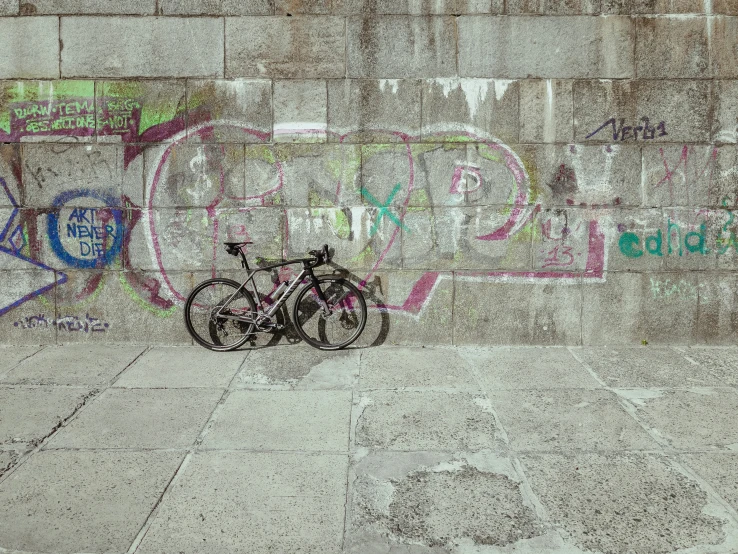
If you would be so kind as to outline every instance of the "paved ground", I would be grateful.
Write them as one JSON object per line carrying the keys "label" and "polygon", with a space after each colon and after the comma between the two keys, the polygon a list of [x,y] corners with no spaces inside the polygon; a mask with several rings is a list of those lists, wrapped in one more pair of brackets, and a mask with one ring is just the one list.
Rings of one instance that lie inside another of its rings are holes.
{"label": "paved ground", "polygon": [[298,345],[222,354],[195,348],[69,346],[0,349],[0,552],[273,553],[390,553],[394,554],[524,552],[738,552],[738,348],[376,348],[328,354]]}

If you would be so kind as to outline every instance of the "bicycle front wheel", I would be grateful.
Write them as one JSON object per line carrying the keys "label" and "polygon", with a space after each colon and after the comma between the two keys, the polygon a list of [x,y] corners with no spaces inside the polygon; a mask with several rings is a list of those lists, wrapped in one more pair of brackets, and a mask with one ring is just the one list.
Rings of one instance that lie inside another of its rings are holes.
{"label": "bicycle front wheel", "polygon": [[293,323],[300,337],[313,347],[324,350],[336,350],[346,347],[355,341],[364,329],[367,317],[366,303],[360,291],[346,279],[330,276],[319,276],[317,281],[327,301],[329,313],[325,313],[313,284],[309,284],[299,291],[293,309]]}
{"label": "bicycle front wheel", "polygon": [[254,324],[234,319],[232,317],[256,317],[256,307],[252,296],[237,281],[221,278],[215,278],[204,281],[195,287],[186,300],[184,310],[184,316],[187,329],[195,341],[206,348],[216,351],[226,351],[236,349],[245,343],[254,330]]}

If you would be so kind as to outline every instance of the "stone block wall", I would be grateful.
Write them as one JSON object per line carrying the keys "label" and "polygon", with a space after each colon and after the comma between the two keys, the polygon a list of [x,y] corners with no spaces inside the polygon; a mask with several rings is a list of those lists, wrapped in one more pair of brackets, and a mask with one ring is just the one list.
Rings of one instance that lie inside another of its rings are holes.
{"label": "stone block wall", "polygon": [[734,0],[215,0],[0,0],[0,343],[13,344],[93,341],[188,344],[180,306],[193,285],[215,273],[238,276],[238,262],[221,247],[224,240],[254,240],[249,256],[267,261],[296,257],[327,242],[335,251],[335,263],[363,287],[371,308],[364,344],[562,344],[735,343],[738,326],[738,221],[738,3]]}

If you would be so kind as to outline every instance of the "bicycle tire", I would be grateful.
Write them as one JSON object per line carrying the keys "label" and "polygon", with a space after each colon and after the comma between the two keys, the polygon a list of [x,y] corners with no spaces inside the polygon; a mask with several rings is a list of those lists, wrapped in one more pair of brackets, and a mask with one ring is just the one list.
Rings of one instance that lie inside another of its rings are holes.
{"label": "bicycle tire", "polygon": [[[332,283],[326,287],[321,287],[325,295],[332,313],[326,318],[317,299],[317,294],[309,295],[314,289],[312,282],[305,286],[298,292],[293,308],[293,325],[302,339],[313,347],[323,350],[339,350],[353,343],[363,331],[367,318],[367,309],[365,300],[361,292],[349,281],[343,278],[327,275],[317,277],[319,286],[323,283]],[[344,336],[335,342],[336,331]]]}
{"label": "bicycle tire", "polygon": [[[220,307],[242,286],[238,282],[223,278],[213,278],[199,283],[188,296],[184,308],[184,317],[187,330],[196,342],[202,346],[214,351],[226,351],[233,350],[243,345],[254,332],[254,324],[227,319],[216,320],[212,317],[215,309]],[[250,293],[243,288],[228,306],[237,310],[239,315],[250,312],[256,314],[256,305]],[[234,336],[232,342],[225,342],[230,335]],[[209,299],[208,295],[214,295],[215,303]],[[224,288],[216,289],[219,284]]]}

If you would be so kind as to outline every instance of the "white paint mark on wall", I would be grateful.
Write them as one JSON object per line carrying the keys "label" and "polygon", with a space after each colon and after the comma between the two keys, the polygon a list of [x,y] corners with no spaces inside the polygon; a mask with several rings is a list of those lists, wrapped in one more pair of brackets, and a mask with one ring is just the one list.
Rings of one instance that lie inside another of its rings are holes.
{"label": "white paint mark on wall", "polygon": [[554,117],[554,107],[553,84],[551,79],[546,79],[546,102],[544,106],[544,113],[543,134],[544,142],[550,143],[555,141],[555,129],[556,127]]}
{"label": "white paint mark on wall", "polygon": [[399,85],[399,79],[381,79],[379,82],[380,91],[384,94],[386,86],[390,86],[393,94],[397,93]]}
{"label": "white paint mark on wall", "polygon": [[[474,118],[487,97],[489,86],[491,81],[487,79],[471,79],[449,78],[440,78],[435,80],[436,84],[441,85],[443,94],[447,99],[451,92],[460,89],[464,93],[469,112],[471,118]],[[495,81],[495,86],[497,89],[497,81]]]}

